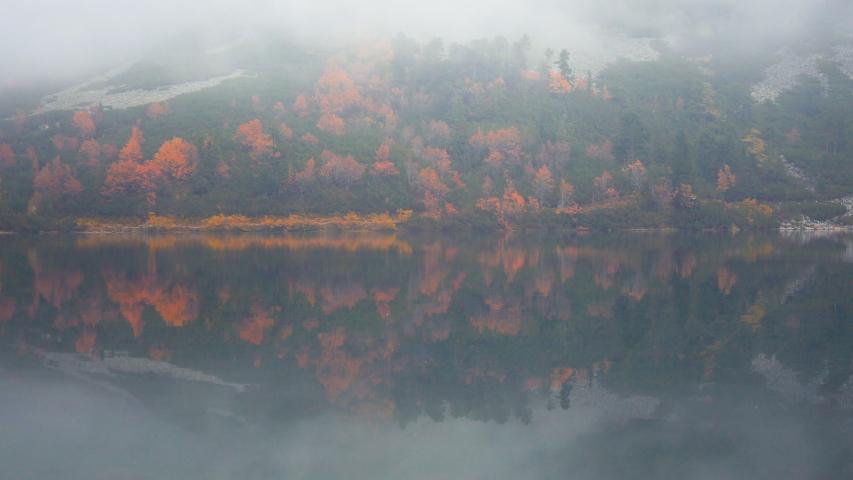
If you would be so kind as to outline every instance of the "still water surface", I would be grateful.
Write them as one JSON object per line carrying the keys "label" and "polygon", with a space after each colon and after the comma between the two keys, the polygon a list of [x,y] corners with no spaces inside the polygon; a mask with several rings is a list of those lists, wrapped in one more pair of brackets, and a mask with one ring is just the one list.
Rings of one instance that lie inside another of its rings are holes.
{"label": "still water surface", "polygon": [[400,234],[278,235],[108,235],[0,238],[0,477],[7,479],[402,479],[853,478],[853,235],[819,233],[743,233],[733,234],[529,234],[408,236]]}

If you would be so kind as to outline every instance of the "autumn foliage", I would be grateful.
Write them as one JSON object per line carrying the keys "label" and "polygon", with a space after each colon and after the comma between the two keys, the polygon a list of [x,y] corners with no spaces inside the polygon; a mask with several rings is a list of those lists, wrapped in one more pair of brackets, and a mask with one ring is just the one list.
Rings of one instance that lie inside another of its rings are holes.
{"label": "autumn foliage", "polygon": [[367,167],[357,162],[351,154],[344,157],[339,156],[327,150],[322,153],[321,158],[327,162],[320,168],[319,173],[321,177],[334,185],[348,189],[355,183],[361,180]]}
{"label": "autumn foliage", "polygon": [[186,180],[191,173],[195,170],[198,163],[198,152],[196,148],[193,144],[175,136],[172,140],[164,142],[164,143],[154,157],[153,161],[162,173],[180,182]]}
{"label": "autumn foliage", "polygon": [[144,139],[138,127],[133,126],[131,136],[128,142],[119,154],[119,158],[124,161],[139,162],[144,158],[141,150],[141,146],[144,142]]}
{"label": "autumn foliage", "polygon": [[250,149],[250,155],[254,163],[258,162],[262,159],[271,155],[274,143],[271,136],[263,132],[263,128],[260,120],[256,119],[239,126],[233,139],[239,142]]}

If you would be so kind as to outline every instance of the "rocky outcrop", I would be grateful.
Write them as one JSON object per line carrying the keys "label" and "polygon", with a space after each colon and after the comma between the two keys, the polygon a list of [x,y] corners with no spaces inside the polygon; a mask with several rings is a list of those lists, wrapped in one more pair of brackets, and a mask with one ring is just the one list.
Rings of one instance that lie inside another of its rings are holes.
{"label": "rocky outcrop", "polygon": [[825,59],[836,63],[841,71],[853,79],[853,45],[843,45],[834,47],[833,55],[814,54],[806,56],[801,56],[782,51],[778,53],[782,58],[779,62],[765,69],[764,80],[751,87],[751,95],[758,104],[768,100],[774,101],[781,93],[799,84],[799,75],[804,74],[817,78],[826,90],[828,86],[828,81],[818,68],[818,60]]}
{"label": "rocky outcrop", "polygon": [[61,110],[74,110],[93,105],[101,105],[108,108],[121,109],[165,101],[180,95],[214,87],[225,81],[241,77],[252,77],[239,69],[229,74],[204,80],[164,86],[151,90],[138,89],[112,93],[111,88],[99,89],[86,89],[92,84],[106,80],[126,69],[127,65],[81,84],[73,86],[46,97],[42,101],[42,111]]}

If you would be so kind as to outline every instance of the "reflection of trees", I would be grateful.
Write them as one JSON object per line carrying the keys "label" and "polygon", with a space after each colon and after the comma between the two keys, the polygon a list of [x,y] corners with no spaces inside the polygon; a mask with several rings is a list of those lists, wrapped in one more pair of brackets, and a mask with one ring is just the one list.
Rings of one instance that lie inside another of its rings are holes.
{"label": "reflection of trees", "polygon": [[[822,246],[816,244],[805,262],[797,260],[802,248],[774,236],[604,235],[529,237],[519,234],[461,238],[401,239],[394,235],[243,236],[194,235],[157,237],[85,237],[63,255],[51,254],[51,241],[0,252],[5,283],[0,301],[0,329],[37,344],[47,331],[63,330],[65,351],[96,352],[115,344],[138,345],[138,355],[179,362],[191,357],[258,366],[256,375],[309,375],[334,407],[406,423],[421,414],[439,420],[448,415],[490,420],[530,419],[532,399],[567,406],[579,378],[597,373],[600,383],[618,391],[654,391],[687,380],[720,379],[736,365],[748,365],[750,347],[767,341],[792,358],[802,358],[815,344],[835,353],[834,362],[851,364],[850,334],[841,328],[851,309],[849,272],[837,265],[833,271],[815,259]],[[10,281],[10,274],[26,269],[25,282]],[[15,264],[13,254],[31,251]],[[829,340],[828,330],[843,332]]]}

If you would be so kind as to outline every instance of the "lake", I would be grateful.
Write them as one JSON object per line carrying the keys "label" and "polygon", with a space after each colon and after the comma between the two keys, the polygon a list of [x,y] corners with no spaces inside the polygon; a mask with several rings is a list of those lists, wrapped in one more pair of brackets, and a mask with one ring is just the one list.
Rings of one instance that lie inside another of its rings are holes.
{"label": "lake", "polygon": [[537,233],[417,235],[399,233],[14,236],[0,236],[0,476],[5,479],[544,479],[715,478],[796,479],[853,477],[853,233],[805,232],[671,233]]}

